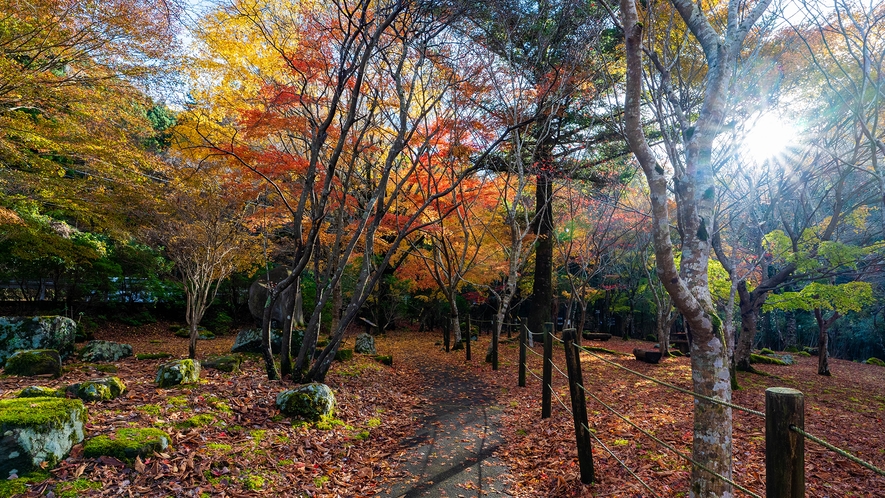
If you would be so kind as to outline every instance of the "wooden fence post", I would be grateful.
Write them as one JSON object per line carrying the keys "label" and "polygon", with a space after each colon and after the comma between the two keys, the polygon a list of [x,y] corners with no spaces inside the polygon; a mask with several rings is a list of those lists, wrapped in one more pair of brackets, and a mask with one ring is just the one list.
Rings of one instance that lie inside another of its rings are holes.
{"label": "wooden fence post", "polygon": [[471,316],[468,311],[466,323],[467,331],[466,354],[466,360],[471,362],[471,349],[472,335]]}
{"label": "wooden fence post", "polygon": [[530,332],[525,324],[521,324],[519,354],[518,387],[526,387],[526,362],[528,335]]}
{"label": "wooden fence post", "polygon": [[492,341],[492,370],[497,372],[499,364],[498,360],[499,340],[498,325],[495,320],[493,320]]}
{"label": "wooden fence post", "polygon": [[802,392],[791,388],[774,387],[766,389],[765,396],[766,443],[766,498],[799,498],[805,496],[804,453],[804,436],[790,430],[791,425],[804,430],[804,397]]}
{"label": "wooden fence post", "polygon": [[580,361],[580,356],[575,347],[576,341],[576,330],[571,328],[563,330],[563,340],[564,344],[573,418],[575,431],[579,465],[582,483],[589,484],[594,482],[594,474],[591,443],[590,437]]}
{"label": "wooden fence post", "polygon": [[548,418],[551,416],[552,388],[551,386],[552,380],[552,362],[553,340],[552,334],[553,324],[549,322],[544,324],[544,342],[543,355],[542,378],[542,412],[541,419]]}

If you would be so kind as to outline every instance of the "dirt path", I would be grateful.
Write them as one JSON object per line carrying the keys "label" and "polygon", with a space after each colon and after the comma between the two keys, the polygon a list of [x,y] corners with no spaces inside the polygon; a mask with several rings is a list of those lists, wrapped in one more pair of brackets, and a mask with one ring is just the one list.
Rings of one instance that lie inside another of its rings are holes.
{"label": "dirt path", "polygon": [[[424,376],[426,386],[424,415],[415,421],[416,432],[400,442],[403,448],[401,468],[409,477],[394,485],[384,496],[393,498],[410,497],[471,497],[508,496],[502,478],[509,470],[494,454],[503,441],[496,429],[501,411],[495,404],[494,390],[476,378],[472,378],[451,362],[441,362],[434,358],[415,358],[415,365]],[[463,358],[463,354],[451,353],[454,358]]]}

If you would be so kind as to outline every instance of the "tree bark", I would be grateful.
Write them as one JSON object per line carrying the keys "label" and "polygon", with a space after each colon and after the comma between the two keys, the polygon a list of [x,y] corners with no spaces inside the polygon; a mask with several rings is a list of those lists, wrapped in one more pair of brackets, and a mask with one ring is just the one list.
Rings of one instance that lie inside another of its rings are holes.
{"label": "tree bark", "polygon": [[835,312],[830,318],[824,318],[822,309],[816,308],[814,312],[819,329],[818,347],[819,351],[818,362],[818,375],[831,376],[828,363],[828,330],[833,323],[841,316],[839,312]]}
{"label": "tree bark", "polygon": [[[530,330],[543,330],[543,324],[551,321],[551,309],[553,301],[553,286],[552,265],[554,248],[552,202],[553,195],[551,174],[547,171],[542,171],[537,174],[536,185],[536,207],[535,232],[537,236],[536,243],[534,278],[530,310],[528,317],[528,323]],[[541,167],[550,166],[545,163],[551,159],[546,157],[541,161]]]}

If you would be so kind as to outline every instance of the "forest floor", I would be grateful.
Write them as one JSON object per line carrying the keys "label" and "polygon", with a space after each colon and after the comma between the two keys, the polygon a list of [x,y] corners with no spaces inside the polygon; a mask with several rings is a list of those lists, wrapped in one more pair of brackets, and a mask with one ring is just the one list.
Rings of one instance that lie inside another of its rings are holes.
{"label": "forest floor", "polygon": [[[594,441],[593,451],[597,482],[591,485],[580,484],[566,378],[554,370],[553,417],[540,420],[540,382],[529,374],[527,388],[517,387],[517,344],[502,343],[500,370],[494,371],[482,360],[490,337],[484,334],[474,344],[472,361],[466,362],[464,351],[443,352],[438,335],[396,330],[376,339],[379,354],[393,354],[393,367],[383,366],[364,356],[334,365],[326,380],[337,396],[339,422],[323,428],[300,425],[280,416],[274,405],[275,396],[292,383],[267,380],[259,356],[247,356],[238,374],[203,369],[200,384],[159,390],[153,382],[157,366],[164,361],[128,358],[110,365],[128,386],[128,393],[113,401],[89,404],[88,438],[126,427],[158,427],[170,433],[174,445],[167,452],[128,464],[112,458],[84,458],[80,445],[45,478],[29,484],[25,496],[314,496],[318,497],[407,496],[487,496],[501,493],[521,497],[606,497],[687,496],[690,468],[685,462],[613,415],[596,400],[588,399],[589,425],[600,440],[656,493],[652,494]],[[796,388],[806,393],[806,430],[880,467],[885,467],[885,368],[831,359],[832,378],[816,375],[817,358],[798,357],[793,366],[759,365],[760,374],[738,374],[742,389],[734,394],[734,403],[763,412],[765,387],[780,386]],[[581,356],[586,389],[638,425],[683,452],[690,453],[692,399],[610,365],[586,353]],[[885,497],[885,479],[811,442],[805,442],[807,497]],[[734,417],[734,480],[764,496],[764,419],[736,410]],[[168,322],[136,327],[113,325],[101,329],[95,338],[131,343],[136,353],[169,353],[178,358],[186,355],[188,341],[174,336]],[[599,353],[600,357],[684,388],[690,387],[689,358],[670,358],[658,365],[636,362],[629,353],[635,347],[652,348],[648,342],[614,340],[584,344],[607,348],[616,354]],[[30,384],[57,387],[105,375],[108,366],[69,361],[60,380],[0,376],[0,397],[6,398]],[[198,342],[198,357],[227,353],[233,341],[231,336]],[[529,353],[529,369],[540,375],[541,357]],[[553,362],[565,371],[562,346],[557,343]],[[439,489],[431,485],[452,478]]]}

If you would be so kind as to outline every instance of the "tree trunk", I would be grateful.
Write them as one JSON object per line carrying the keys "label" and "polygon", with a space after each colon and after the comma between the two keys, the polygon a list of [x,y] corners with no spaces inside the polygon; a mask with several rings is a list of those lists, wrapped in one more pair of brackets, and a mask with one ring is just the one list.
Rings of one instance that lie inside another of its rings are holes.
{"label": "tree trunk", "polygon": [[741,320],[741,332],[736,342],[734,357],[735,369],[740,371],[753,372],[755,371],[750,363],[750,354],[753,341],[757,332],[757,326],[758,312],[753,293],[748,292],[745,281],[740,281],[737,286],[739,297],[739,304]]}
{"label": "tree trunk", "polygon": [[[551,321],[551,310],[553,299],[553,285],[552,270],[554,246],[552,206],[552,179],[549,172],[542,171],[537,174],[536,185],[536,209],[535,232],[537,236],[536,243],[534,278],[532,295],[528,318],[528,325],[530,330],[543,330],[543,324]],[[542,166],[549,166],[550,157],[543,157],[541,161]]]}
{"label": "tree trunk", "polygon": [[819,348],[818,365],[818,375],[831,376],[828,363],[828,331],[831,325],[841,316],[837,311],[828,319],[824,319],[823,312],[819,307],[814,310],[816,320],[819,327],[818,350]]}
{"label": "tree trunk", "polygon": [[786,311],[786,331],[784,339],[785,343],[785,349],[798,347],[797,324],[796,314],[795,311]]}

